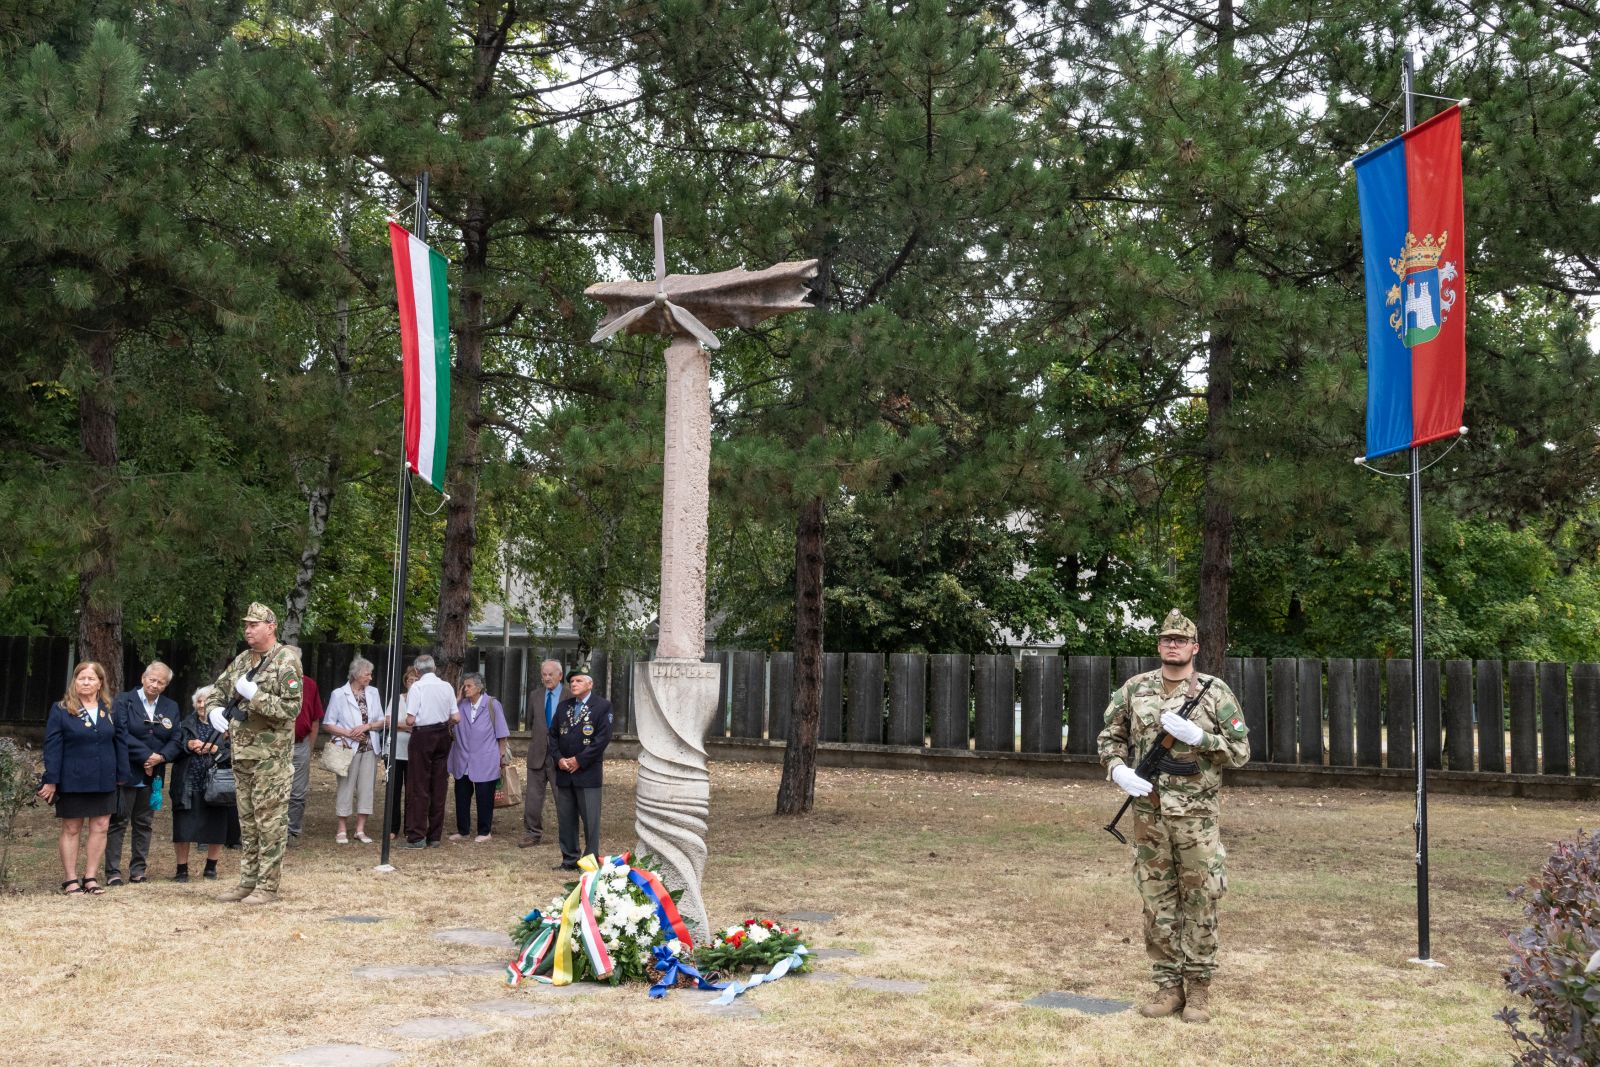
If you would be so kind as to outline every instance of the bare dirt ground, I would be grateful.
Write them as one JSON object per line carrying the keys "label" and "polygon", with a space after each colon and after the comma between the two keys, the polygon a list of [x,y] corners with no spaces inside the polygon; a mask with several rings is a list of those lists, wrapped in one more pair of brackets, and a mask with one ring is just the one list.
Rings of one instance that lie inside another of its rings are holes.
{"label": "bare dirt ground", "polygon": [[[306,1046],[338,1042],[396,1049],[411,1065],[505,1064],[573,1058],[622,1064],[1189,1064],[1506,1064],[1511,1046],[1493,1013],[1508,1002],[1498,976],[1520,911],[1505,895],[1540,866],[1555,841],[1596,824],[1596,805],[1432,798],[1433,953],[1445,970],[1409,966],[1416,944],[1411,795],[1230,789],[1223,800],[1231,885],[1223,906],[1216,1021],[1209,1027],[1024,1007],[1024,999],[1051,989],[1135,1001],[1149,990],[1128,851],[1101,831],[1121,796],[1110,785],[903,772],[820,770],[816,814],[803,820],[773,817],[777,767],[721,763],[713,768],[713,819],[706,896],[714,924],[803,910],[835,913],[835,920],[806,927],[812,947],[854,948],[860,956],[820,962],[822,972],[925,982],[921,993],[866,991],[847,982],[789,978],[744,997],[760,1018],[711,1017],[680,995],[652,1002],[641,987],[566,998],[544,989],[508,990],[494,973],[391,980],[354,977],[361,965],[505,963],[507,953],[438,941],[433,933],[458,926],[501,930],[560,889],[554,844],[519,850],[520,812],[500,810],[492,842],[394,854],[398,873],[376,875],[377,847],[333,843],[332,778],[315,771],[306,843],[290,850],[279,904],[249,911],[213,900],[237,872],[236,853],[226,853],[219,882],[173,882],[169,817],[158,816],[151,882],[94,898],[60,897],[54,821],[45,808],[31,812],[14,855],[22,891],[0,898],[0,1024],[14,1061],[27,1064],[262,1064]],[[632,845],[632,763],[608,765],[603,844],[611,851]],[[454,1041],[405,1040],[386,1031],[409,1018],[457,1015],[491,1024],[491,1033]],[[541,999],[555,1010],[532,1020],[475,1015],[467,1007],[498,998]],[[329,921],[351,913],[384,918],[366,926]]]}

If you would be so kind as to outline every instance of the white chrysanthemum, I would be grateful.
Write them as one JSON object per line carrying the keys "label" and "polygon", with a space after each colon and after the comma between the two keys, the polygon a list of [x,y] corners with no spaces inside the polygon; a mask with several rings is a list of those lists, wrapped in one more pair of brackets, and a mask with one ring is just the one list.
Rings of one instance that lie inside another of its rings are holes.
{"label": "white chrysanthemum", "polygon": [[674,956],[679,956],[685,955],[686,947],[683,942],[676,938],[674,938],[666,942],[667,946]]}
{"label": "white chrysanthemum", "polygon": [[748,928],[747,932],[749,940],[753,943],[758,944],[762,943],[770,937],[770,932],[759,924]]}

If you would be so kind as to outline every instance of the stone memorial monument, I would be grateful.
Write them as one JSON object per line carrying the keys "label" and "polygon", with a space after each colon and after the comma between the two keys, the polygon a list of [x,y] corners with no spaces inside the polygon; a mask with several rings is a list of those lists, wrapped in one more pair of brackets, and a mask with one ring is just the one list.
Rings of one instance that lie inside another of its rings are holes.
{"label": "stone memorial monument", "polygon": [[604,304],[608,312],[593,340],[597,342],[620,332],[664,334],[672,339],[665,355],[667,368],[659,637],[655,660],[635,664],[634,716],[640,743],[636,797],[636,828],[640,850],[659,857],[668,887],[684,890],[678,908],[698,942],[711,929],[700,889],[707,858],[706,835],[710,790],[705,740],[719,701],[720,664],[703,662],[711,420],[708,349],[720,347],[713,329],[752,326],[770,317],[811,307],[806,283],[816,275],[816,261],[789,262],[752,273],[741,268],[710,275],[666,275],[661,215],[654,219],[655,283],[630,281],[590,286],[585,293]]}

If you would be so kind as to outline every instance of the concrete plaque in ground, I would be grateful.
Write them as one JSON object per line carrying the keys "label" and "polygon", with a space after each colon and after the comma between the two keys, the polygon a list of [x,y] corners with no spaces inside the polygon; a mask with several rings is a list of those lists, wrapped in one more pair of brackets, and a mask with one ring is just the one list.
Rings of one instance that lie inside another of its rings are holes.
{"label": "concrete plaque in ground", "polygon": [[853,958],[861,956],[859,951],[847,948],[822,948],[808,952],[809,957],[820,960],[832,959]]}
{"label": "concrete plaque in ground", "polygon": [[809,970],[794,976],[807,980],[821,982],[833,982],[845,980],[848,976],[835,971],[825,971]]}
{"label": "concrete plaque in ground", "polygon": [[421,1040],[458,1040],[490,1032],[493,1028],[484,1024],[467,1019],[443,1017],[416,1018],[391,1028],[388,1032],[402,1038]]}
{"label": "concrete plaque in ground", "polygon": [[378,916],[353,914],[330,917],[327,921],[332,922],[359,924],[375,924],[384,921],[383,917]]}
{"label": "concrete plaque in ground", "polygon": [[819,911],[795,911],[783,914],[780,918],[787,922],[799,924],[804,923],[826,923],[834,921],[837,917],[834,913]]}
{"label": "concrete plaque in ground", "polygon": [[757,1006],[744,997],[737,998],[729,1004],[721,1005],[713,1003],[721,995],[721,991],[684,990],[675,990],[668,999],[680,999],[683,1003],[691,1005],[698,1011],[721,1018],[756,1019],[761,1017],[761,1012]]}
{"label": "concrete plaque in ground", "polygon": [[447,977],[452,975],[454,969],[444,966],[397,965],[374,965],[354,969],[353,976],[359,978],[386,980]]}
{"label": "concrete plaque in ground", "polygon": [[446,969],[449,973],[457,975],[496,975],[503,976],[506,970],[506,965],[499,963],[483,962],[483,963],[447,965]]}
{"label": "concrete plaque in ground", "polygon": [[357,1045],[330,1044],[308,1047],[282,1057],[273,1062],[301,1067],[379,1067],[401,1060],[401,1055],[394,1051]]}
{"label": "concrete plaque in ground", "polygon": [[530,1018],[554,1013],[557,1009],[553,1003],[538,1003],[522,999],[497,999],[474,1003],[466,1006],[468,1010],[514,1018]]}
{"label": "concrete plaque in ground", "polygon": [[516,946],[507,934],[490,930],[466,928],[452,928],[434,932],[433,936],[438,940],[453,943],[508,951],[513,950]]}
{"label": "concrete plaque in ground", "polygon": [[1110,999],[1088,997],[1061,991],[1052,991],[1039,994],[1023,1002],[1027,1006],[1078,1011],[1089,1014],[1103,1015],[1120,1013],[1129,1009],[1132,1005],[1127,1002]]}
{"label": "concrete plaque in ground", "polygon": [[907,994],[912,994],[924,992],[927,987],[925,983],[914,981],[865,977],[856,979],[852,984],[854,987],[876,991]]}

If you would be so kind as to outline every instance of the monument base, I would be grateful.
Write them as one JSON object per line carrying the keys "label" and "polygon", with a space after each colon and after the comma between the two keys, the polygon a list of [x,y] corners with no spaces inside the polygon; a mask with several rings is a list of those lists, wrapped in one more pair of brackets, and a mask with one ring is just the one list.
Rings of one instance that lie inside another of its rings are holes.
{"label": "monument base", "polygon": [[677,907],[697,944],[705,944],[711,929],[701,893],[701,883],[707,858],[706,836],[710,791],[705,738],[716,713],[721,682],[721,665],[693,659],[660,659],[634,664],[634,717],[640,745],[636,794],[636,829],[639,851],[657,856],[668,889],[683,891]]}

